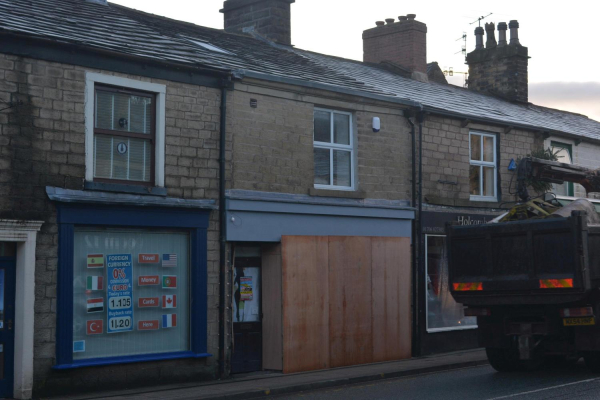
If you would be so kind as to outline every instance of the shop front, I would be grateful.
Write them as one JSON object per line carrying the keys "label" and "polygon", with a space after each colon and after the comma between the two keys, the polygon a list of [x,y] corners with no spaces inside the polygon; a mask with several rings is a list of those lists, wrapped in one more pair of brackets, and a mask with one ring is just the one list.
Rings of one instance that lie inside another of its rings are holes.
{"label": "shop front", "polygon": [[[76,191],[48,188],[49,198],[56,202],[59,239],[58,262],[56,362],[52,369],[60,371],[58,376],[68,376],[70,371],[87,367],[182,359],[205,359],[211,356],[207,350],[207,233],[210,213],[215,203],[209,200],[186,200]],[[106,384],[112,379],[108,373]]]}
{"label": "shop front", "polygon": [[233,337],[231,363],[232,373],[266,370],[275,370],[287,373],[409,358],[411,354],[411,276],[410,259],[411,223],[415,211],[402,201],[319,198],[308,196],[231,190],[227,195],[227,239],[232,251],[232,323]]}
{"label": "shop front", "polygon": [[420,348],[423,355],[459,350],[477,347],[477,328],[476,317],[465,317],[462,304],[456,303],[450,293],[449,288],[447,249],[445,230],[446,224],[471,225],[484,224],[499,215],[501,211],[478,211],[468,210],[462,211],[445,209],[433,211],[429,210],[423,212],[422,222],[423,260],[419,269],[419,317]]}

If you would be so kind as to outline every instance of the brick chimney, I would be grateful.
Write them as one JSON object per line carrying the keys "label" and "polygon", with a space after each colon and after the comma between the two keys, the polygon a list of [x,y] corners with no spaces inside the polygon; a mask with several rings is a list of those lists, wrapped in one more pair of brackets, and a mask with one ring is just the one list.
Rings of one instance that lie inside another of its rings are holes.
{"label": "brick chimney", "polygon": [[221,11],[224,15],[224,28],[226,32],[245,33],[255,32],[264,37],[277,43],[285,45],[291,45],[291,14],[290,9],[295,0],[226,0]]}
{"label": "brick chimney", "polygon": [[496,41],[494,32],[495,28],[493,23],[484,25],[487,36],[485,49],[483,45],[483,29],[479,27],[475,29],[476,41],[476,49],[467,55],[467,62],[469,69],[468,88],[475,91],[484,92],[515,102],[528,102],[528,49],[520,44],[518,37],[519,23],[515,20],[509,22],[510,34],[510,40],[507,44],[506,36],[507,26],[505,22],[498,23],[499,41]]}
{"label": "brick chimney", "polygon": [[368,29],[363,32],[363,61],[373,63],[390,62],[408,69],[426,74],[427,72],[426,49],[426,37],[427,29],[426,24],[415,20],[416,14],[409,14],[406,16],[400,16],[398,21],[391,19],[386,19],[385,22],[378,21],[375,28]]}

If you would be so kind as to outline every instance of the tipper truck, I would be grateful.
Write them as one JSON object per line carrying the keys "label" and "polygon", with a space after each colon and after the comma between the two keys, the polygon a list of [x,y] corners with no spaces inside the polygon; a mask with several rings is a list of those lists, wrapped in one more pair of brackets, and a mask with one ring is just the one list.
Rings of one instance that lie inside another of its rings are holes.
{"label": "tipper truck", "polygon": [[572,362],[583,356],[588,367],[595,372],[600,372],[600,252],[600,218],[591,202],[582,198],[564,207],[550,193],[531,198],[526,185],[534,179],[553,183],[574,182],[581,184],[588,192],[600,192],[600,172],[573,165],[527,157],[521,160],[517,168],[517,190],[520,200],[511,210],[488,224],[469,226],[447,226],[448,264],[450,291],[457,302],[465,305],[465,316],[477,316],[479,345],[485,348],[491,366],[499,371],[511,371],[535,368],[549,359]]}

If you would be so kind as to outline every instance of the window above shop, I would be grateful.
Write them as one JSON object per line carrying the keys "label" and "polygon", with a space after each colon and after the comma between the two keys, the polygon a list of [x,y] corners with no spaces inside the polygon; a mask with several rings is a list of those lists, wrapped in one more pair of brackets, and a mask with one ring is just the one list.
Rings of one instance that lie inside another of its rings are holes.
{"label": "window above shop", "polygon": [[162,85],[94,73],[87,73],[86,78],[86,178],[87,182],[156,187],[164,187],[165,100],[166,87]]}
{"label": "window above shop", "polygon": [[497,201],[497,154],[496,135],[478,132],[470,132],[469,138],[470,148],[469,182],[470,200],[475,201]]}
{"label": "window above shop", "polygon": [[[573,164],[572,149],[572,145],[566,143],[555,141],[551,141],[552,151],[557,155],[557,161],[562,163],[569,164]],[[573,182],[566,182],[562,184],[553,184],[553,191],[556,195],[569,196],[574,196],[574,186]]]}
{"label": "window above shop", "polygon": [[354,190],[354,146],[352,113],[315,108],[314,115],[314,188],[321,189]]}

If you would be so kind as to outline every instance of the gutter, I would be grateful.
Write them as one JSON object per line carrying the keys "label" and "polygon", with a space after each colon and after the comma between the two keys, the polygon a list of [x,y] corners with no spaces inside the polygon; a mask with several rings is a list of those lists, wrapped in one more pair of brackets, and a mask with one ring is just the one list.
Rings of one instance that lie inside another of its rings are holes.
{"label": "gutter", "polygon": [[227,270],[226,233],[227,226],[225,218],[226,218],[226,179],[225,175],[226,171],[226,132],[227,110],[227,90],[232,86],[231,77],[228,79],[223,79],[221,83],[220,125],[219,166],[219,251],[219,262],[220,266],[219,271],[219,378],[223,379],[227,376],[226,359],[226,347],[225,343],[226,329],[227,308],[225,304],[227,300],[225,287]]}

